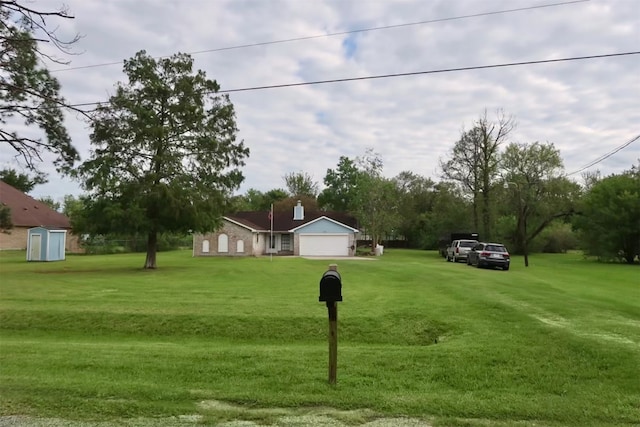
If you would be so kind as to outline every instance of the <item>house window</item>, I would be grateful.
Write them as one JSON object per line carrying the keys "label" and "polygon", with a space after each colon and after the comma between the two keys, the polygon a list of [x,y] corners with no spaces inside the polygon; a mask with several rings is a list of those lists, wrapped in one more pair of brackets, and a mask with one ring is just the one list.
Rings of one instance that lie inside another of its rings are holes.
{"label": "house window", "polygon": [[270,235],[269,238],[269,248],[271,249],[275,249],[276,245],[276,236],[274,235]]}
{"label": "house window", "polygon": [[284,251],[290,251],[291,249],[291,236],[288,234],[285,234],[281,235],[281,249]]}
{"label": "house window", "polygon": [[210,245],[209,240],[203,240],[202,243],[202,252],[205,253],[209,253],[210,249]]}
{"label": "house window", "polygon": [[228,236],[225,234],[220,234],[218,237],[218,252],[221,253],[227,253],[228,251]]}
{"label": "house window", "polygon": [[236,244],[236,252],[239,253],[244,253],[244,241],[242,240],[238,240]]}

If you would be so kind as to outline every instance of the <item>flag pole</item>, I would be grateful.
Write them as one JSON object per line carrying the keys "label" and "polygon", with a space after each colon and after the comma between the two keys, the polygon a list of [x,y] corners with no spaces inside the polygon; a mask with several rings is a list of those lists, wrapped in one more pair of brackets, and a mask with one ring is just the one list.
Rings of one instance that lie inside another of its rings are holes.
{"label": "flag pole", "polygon": [[271,203],[270,212],[270,239],[269,246],[270,258],[270,262],[272,262],[273,251],[273,247],[271,246],[275,246],[273,242],[273,203]]}

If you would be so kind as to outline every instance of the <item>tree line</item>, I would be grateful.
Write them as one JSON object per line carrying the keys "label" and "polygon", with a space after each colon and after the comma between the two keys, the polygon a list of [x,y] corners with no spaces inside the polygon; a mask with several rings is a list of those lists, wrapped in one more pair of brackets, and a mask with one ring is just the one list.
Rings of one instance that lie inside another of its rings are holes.
{"label": "tree line", "polygon": [[[470,229],[479,232],[483,240],[506,242],[515,252],[524,254],[527,266],[530,250],[565,250],[582,245],[588,253],[606,259],[623,259],[631,264],[640,251],[640,166],[610,177],[587,176],[583,186],[566,177],[559,150],[551,143],[534,142],[521,144],[509,142],[516,121],[499,110],[493,118],[485,112],[455,141],[449,154],[440,161],[441,177],[436,181],[407,170],[390,179],[383,174],[384,160],[371,148],[355,158],[341,156],[323,178],[323,188],[304,171],[284,174],[284,187],[262,192],[253,188],[241,195],[235,194],[244,179],[242,168],[250,150],[239,140],[234,107],[228,96],[219,93],[221,85],[193,67],[193,58],[183,53],[156,60],[143,50],[124,62],[125,81],[117,83],[114,95],[90,112],[77,110],[60,95],[60,85],[43,64],[57,60],[39,49],[39,42],[48,41],[66,54],[79,37],[64,42],[50,29],[49,19],[73,19],[67,10],[37,11],[15,0],[0,2],[0,123],[0,141],[13,149],[29,174],[7,169],[1,175],[2,180],[26,191],[47,180],[37,167],[44,153],[52,154],[58,171],[79,181],[85,193],[78,198],[67,196],[61,208],[51,200],[44,201],[68,214],[77,233],[89,236],[134,236],[145,241],[146,257],[144,268],[155,268],[160,236],[212,231],[221,225],[222,214],[243,210],[287,210],[301,199],[307,209],[342,211],[354,215],[374,245],[392,236],[402,236],[411,248],[434,249],[443,233]],[[82,162],[61,120],[66,109],[84,115],[90,127],[91,154]],[[9,228],[7,207],[0,207],[0,227]],[[11,129],[40,128],[42,139]]]}

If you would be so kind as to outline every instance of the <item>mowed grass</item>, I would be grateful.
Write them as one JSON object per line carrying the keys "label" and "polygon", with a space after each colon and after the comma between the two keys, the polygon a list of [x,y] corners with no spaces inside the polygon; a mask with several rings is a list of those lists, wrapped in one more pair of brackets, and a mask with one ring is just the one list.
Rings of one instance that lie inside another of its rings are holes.
{"label": "mowed grass", "polygon": [[[159,253],[157,271],[142,271],[144,255],[70,256],[62,263],[26,263],[24,253],[0,252],[0,415],[24,415],[72,420],[108,420],[200,414],[202,424],[240,418],[272,422],[268,412],[250,412],[258,408],[334,408],[340,410],[366,410],[364,418],[403,416],[419,418],[437,426],[515,425],[582,426],[640,426],[640,269],[634,266],[595,264],[576,254],[533,256],[529,269],[516,257],[509,272],[480,269],[446,262],[433,252],[390,250],[374,261],[337,260],[342,277],[344,302],[339,303],[338,386],[327,385],[327,309],[318,299],[318,281],[331,261],[294,258],[192,258],[190,251]],[[236,404],[237,410],[216,409],[215,400]]]}

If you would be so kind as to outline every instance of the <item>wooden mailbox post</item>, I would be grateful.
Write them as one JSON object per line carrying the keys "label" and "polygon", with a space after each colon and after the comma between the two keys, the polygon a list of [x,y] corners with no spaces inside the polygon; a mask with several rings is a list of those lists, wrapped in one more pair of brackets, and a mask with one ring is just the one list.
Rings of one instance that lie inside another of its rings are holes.
{"label": "wooden mailbox post", "polygon": [[324,273],[320,281],[320,293],[319,302],[326,302],[328,311],[329,325],[329,383],[335,385],[337,381],[337,335],[338,331],[337,324],[337,302],[342,300],[341,290],[342,286],[341,277],[337,270],[337,264],[329,264],[329,270]]}

